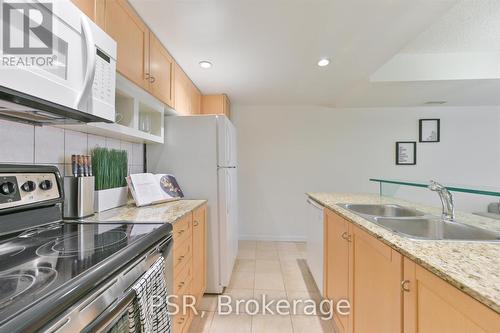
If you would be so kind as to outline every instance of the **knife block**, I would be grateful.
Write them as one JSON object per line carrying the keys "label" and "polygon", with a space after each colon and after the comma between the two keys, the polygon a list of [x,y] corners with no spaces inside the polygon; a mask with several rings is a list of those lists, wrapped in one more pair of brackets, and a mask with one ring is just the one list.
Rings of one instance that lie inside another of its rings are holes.
{"label": "knife block", "polygon": [[63,214],[63,218],[74,219],[84,218],[94,214],[94,200],[95,180],[93,176],[89,177],[64,177],[64,192],[65,196]]}

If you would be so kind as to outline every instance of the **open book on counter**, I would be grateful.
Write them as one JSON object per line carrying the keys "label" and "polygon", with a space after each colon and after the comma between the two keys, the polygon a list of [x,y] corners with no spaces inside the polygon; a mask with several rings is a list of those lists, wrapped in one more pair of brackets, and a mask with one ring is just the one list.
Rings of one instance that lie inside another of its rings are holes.
{"label": "open book on counter", "polygon": [[132,195],[135,202],[138,207],[155,204],[177,200],[184,196],[174,176],[166,174],[139,173],[141,174],[132,174],[127,177],[127,182]]}

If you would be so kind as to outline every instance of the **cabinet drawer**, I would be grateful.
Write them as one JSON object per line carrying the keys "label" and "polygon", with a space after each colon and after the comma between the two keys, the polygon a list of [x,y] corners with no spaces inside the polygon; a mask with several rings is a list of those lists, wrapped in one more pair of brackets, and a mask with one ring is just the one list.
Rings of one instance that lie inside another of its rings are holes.
{"label": "cabinet drawer", "polygon": [[185,314],[179,314],[174,316],[173,319],[173,332],[176,333],[180,333],[184,332],[184,328],[188,322],[189,321],[190,313],[188,312]]}
{"label": "cabinet drawer", "polygon": [[182,243],[178,245],[177,246],[177,247],[174,246],[173,254],[174,266],[174,276],[182,270],[184,265],[189,261],[191,260],[192,254],[192,242],[189,240],[187,240]]}
{"label": "cabinet drawer", "polygon": [[173,323],[174,333],[181,333],[188,332],[194,315],[191,309],[187,308],[185,313],[184,314],[182,308],[178,314],[174,316],[173,317]]}
{"label": "cabinet drawer", "polygon": [[[173,293],[178,296],[188,294],[190,291],[185,289],[190,285],[193,276],[192,271],[192,266],[191,257],[189,257],[185,264],[178,267],[181,269],[174,271],[173,288]],[[185,292],[188,291],[188,293]]]}
{"label": "cabinet drawer", "polygon": [[190,239],[192,236],[192,213],[190,213],[173,224],[173,232],[174,246],[174,250],[182,244],[186,239]]}
{"label": "cabinet drawer", "polygon": [[193,321],[194,317],[194,314],[192,310],[190,309],[188,309],[187,317],[186,322],[183,329],[183,333],[188,333],[191,325]]}

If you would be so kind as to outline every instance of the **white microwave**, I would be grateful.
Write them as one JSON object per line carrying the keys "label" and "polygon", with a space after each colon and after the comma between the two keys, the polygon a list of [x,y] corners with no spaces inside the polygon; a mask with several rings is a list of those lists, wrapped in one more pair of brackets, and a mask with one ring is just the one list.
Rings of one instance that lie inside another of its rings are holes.
{"label": "white microwave", "polygon": [[20,1],[0,0],[2,18],[9,17],[9,22],[4,22],[2,29],[9,29],[8,33],[3,32],[0,36],[2,59],[0,63],[0,117],[7,118],[38,124],[55,123],[63,124],[79,122],[115,122],[115,101],[116,59],[117,43],[93,22],[69,0]]}

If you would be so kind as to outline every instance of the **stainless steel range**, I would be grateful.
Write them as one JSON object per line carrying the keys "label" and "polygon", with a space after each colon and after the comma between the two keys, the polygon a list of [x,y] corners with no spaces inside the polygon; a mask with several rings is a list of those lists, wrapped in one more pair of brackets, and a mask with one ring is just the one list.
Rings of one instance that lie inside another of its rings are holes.
{"label": "stainless steel range", "polygon": [[63,189],[62,180],[56,166],[0,165],[0,332],[95,332],[120,331],[120,325],[128,332],[128,322],[123,320],[127,315],[127,308],[134,298],[134,293],[131,287],[156,261],[161,254],[166,260],[166,281],[170,280],[171,262],[172,228],[170,224],[130,222],[119,221],[102,223],[68,222],[62,220]]}

